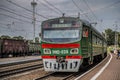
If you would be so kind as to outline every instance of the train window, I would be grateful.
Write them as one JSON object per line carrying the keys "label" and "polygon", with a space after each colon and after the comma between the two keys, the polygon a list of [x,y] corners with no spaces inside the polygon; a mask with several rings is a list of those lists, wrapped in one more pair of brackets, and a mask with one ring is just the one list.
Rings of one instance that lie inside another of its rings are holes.
{"label": "train window", "polygon": [[97,39],[96,40],[96,44],[100,46],[102,46],[102,40],[100,38],[96,37]]}
{"label": "train window", "polygon": [[102,40],[100,38],[100,46],[102,46]]}
{"label": "train window", "polygon": [[88,29],[87,28],[83,28],[83,37],[88,37]]}
{"label": "train window", "polygon": [[92,36],[92,41],[95,46],[96,40],[95,35]]}

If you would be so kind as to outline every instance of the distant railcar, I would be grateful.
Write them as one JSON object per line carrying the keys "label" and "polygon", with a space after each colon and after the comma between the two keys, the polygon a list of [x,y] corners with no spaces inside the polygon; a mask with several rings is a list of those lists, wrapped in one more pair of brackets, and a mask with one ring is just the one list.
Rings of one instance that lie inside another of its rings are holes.
{"label": "distant railcar", "polygon": [[29,42],[28,46],[29,44],[29,54],[38,54],[39,55],[41,53],[40,48],[41,47],[40,43]]}
{"label": "distant railcar", "polygon": [[12,57],[17,56],[23,56],[24,54],[24,56],[28,54],[28,45],[26,41],[25,40],[21,40],[9,39],[1,39],[0,42],[0,54],[1,52],[0,56],[3,57],[8,57],[12,56],[10,57],[14,56]]}
{"label": "distant railcar", "polygon": [[64,72],[77,72],[80,68],[81,66],[85,67],[84,66],[92,64],[93,62],[97,62],[99,61],[107,55],[107,46],[106,41],[102,35],[88,22],[84,20],[78,19],[80,18],[68,17],[60,17],[58,18],[50,19],[42,22],[41,28],[42,32],[41,39],[42,37],[41,46],[41,53],[43,61],[45,71],[49,71]]}

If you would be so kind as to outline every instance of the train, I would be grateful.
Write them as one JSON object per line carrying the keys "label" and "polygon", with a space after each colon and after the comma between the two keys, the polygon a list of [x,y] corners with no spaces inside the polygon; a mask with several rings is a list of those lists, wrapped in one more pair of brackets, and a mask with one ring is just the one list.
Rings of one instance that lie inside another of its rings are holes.
{"label": "train", "polygon": [[40,48],[40,46],[41,48],[40,43],[37,43],[31,42],[27,40],[20,40],[12,39],[8,39],[4,38],[6,39],[0,39],[0,57],[2,58],[7,57],[11,57],[26,56],[34,55],[32,54],[35,53],[40,54],[41,53]]}
{"label": "train", "polygon": [[41,23],[41,56],[43,61],[44,69],[45,71],[62,72],[77,72],[82,68],[84,67],[92,64],[98,62],[107,56],[107,43],[104,37],[102,36],[100,32],[95,29],[88,21],[80,19],[79,17],[67,17],[64,16],[56,18],[46,20]]}

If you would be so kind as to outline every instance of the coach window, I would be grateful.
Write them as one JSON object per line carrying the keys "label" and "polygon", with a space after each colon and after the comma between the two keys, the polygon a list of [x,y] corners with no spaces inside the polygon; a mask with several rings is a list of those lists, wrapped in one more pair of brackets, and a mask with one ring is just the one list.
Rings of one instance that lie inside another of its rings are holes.
{"label": "coach window", "polygon": [[88,29],[87,28],[83,28],[83,37],[88,37]]}
{"label": "coach window", "polygon": [[92,37],[93,44],[96,45],[96,36],[94,34]]}
{"label": "coach window", "polygon": [[98,40],[97,36],[95,36],[96,38],[96,45],[98,45]]}
{"label": "coach window", "polygon": [[102,42],[100,38],[100,46],[102,46]]}

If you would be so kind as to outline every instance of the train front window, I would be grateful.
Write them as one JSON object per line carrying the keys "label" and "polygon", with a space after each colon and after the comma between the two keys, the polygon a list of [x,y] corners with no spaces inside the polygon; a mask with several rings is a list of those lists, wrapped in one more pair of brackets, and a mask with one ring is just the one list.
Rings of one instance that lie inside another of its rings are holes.
{"label": "train front window", "polygon": [[42,37],[47,38],[62,38],[60,39],[65,38],[78,38],[79,36],[79,30],[45,30],[44,32],[44,36]]}
{"label": "train front window", "polygon": [[72,20],[58,20],[54,19],[56,20],[48,21],[44,22],[42,25],[42,40],[48,42],[61,43],[70,42],[74,42],[80,40],[81,36],[81,31],[82,33],[81,28],[82,28],[79,21],[74,20],[76,19]]}
{"label": "train front window", "polygon": [[42,36],[44,41],[49,42],[57,42],[55,43],[64,42],[73,42],[79,40],[80,40],[80,28],[75,28],[67,29],[63,29],[59,28],[61,29],[57,29],[53,28],[55,29],[44,29],[43,32],[43,36]]}

